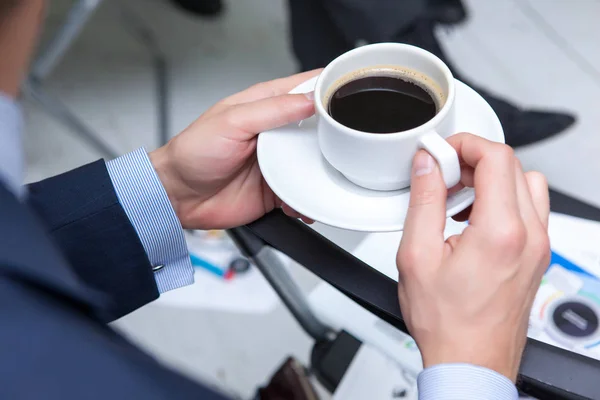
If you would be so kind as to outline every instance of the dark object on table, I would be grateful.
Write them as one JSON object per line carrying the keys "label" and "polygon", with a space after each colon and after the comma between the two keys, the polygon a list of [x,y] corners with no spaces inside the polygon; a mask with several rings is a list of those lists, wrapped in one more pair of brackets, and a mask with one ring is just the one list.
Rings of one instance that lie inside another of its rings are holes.
{"label": "dark object on table", "polygon": [[230,261],[229,268],[231,270],[235,273],[237,274],[239,273],[243,273],[247,272],[250,268],[250,263],[247,259],[240,257],[239,257]]}
{"label": "dark object on table", "polygon": [[312,349],[311,356],[311,370],[313,374],[323,386],[333,394],[341,382],[346,372],[362,345],[361,341],[346,331],[343,330],[336,335],[335,340],[317,340]]}
{"label": "dark object on table", "polygon": [[258,399],[263,400],[320,400],[314,389],[305,369],[298,361],[291,357],[289,357],[274,375],[267,386],[259,390]]}
{"label": "dark object on table", "polygon": [[172,0],[173,4],[174,3],[180,8],[195,15],[200,16],[208,17],[217,16],[221,14],[224,8],[222,0]]}

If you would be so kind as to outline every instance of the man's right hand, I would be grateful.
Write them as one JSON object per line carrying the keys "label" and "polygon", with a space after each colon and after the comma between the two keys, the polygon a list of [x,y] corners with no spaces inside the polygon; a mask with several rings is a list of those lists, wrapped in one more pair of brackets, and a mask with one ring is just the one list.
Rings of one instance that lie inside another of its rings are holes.
{"label": "man's right hand", "polygon": [[467,134],[459,134],[447,139],[457,152],[461,161],[463,186],[475,187],[475,199],[469,219],[469,224],[462,234],[444,240],[447,192],[438,166],[428,153],[421,151],[414,157],[411,190],[411,202],[397,259],[399,271],[399,297],[404,319],[422,354],[425,368],[439,364],[454,363],[467,363],[492,369],[515,381],[526,339],[530,310],[542,277],[548,265],[550,253],[547,229],[549,213],[548,187],[545,178],[537,172],[524,172],[510,147]]}

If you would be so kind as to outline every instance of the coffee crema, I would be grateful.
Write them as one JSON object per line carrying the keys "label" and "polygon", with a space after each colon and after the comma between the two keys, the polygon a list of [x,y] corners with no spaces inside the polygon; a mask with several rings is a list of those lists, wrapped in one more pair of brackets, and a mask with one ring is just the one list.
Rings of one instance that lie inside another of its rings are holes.
{"label": "coffee crema", "polygon": [[412,129],[422,125],[432,119],[443,106],[445,100],[441,90],[432,79],[418,72],[398,67],[371,67],[352,72],[337,80],[328,91],[324,103],[329,114],[335,120],[345,126],[360,131],[377,134],[383,134],[400,132]]}

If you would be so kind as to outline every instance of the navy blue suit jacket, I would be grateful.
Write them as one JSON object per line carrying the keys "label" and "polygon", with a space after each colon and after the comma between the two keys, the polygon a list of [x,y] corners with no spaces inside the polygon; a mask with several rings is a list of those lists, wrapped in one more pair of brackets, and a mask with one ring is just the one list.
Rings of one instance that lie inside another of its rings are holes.
{"label": "navy blue suit jacket", "polygon": [[157,298],[158,293],[149,261],[138,237],[118,201],[103,161],[99,161],[30,186],[27,204],[21,203],[0,184],[0,399],[224,399],[221,395],[164,368],[105,324]]}

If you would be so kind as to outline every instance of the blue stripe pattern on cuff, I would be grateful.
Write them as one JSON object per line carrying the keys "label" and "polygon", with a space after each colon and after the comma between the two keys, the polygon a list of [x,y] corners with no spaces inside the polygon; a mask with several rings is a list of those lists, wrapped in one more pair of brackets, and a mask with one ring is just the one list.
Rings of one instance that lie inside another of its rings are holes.
{"label": "blue stripe pattern on cuff", "polygon": [[418,377],[419,400],[518,400],[518,392],[513,382],[503,375],[489,369],[469,364],[440,364],[423,370]]}
{"label": "blue stripe pattern on cuff", "polygon": [[137,233],[153,267],[165,266],[154,273],[158,289],[160,293],[194,283],[194,272],[190,259],[182,227],[170,202],[166,192],[144,148],[140,148],[132,152],[106,163],[107,168],[118,198],[125,212]]}

